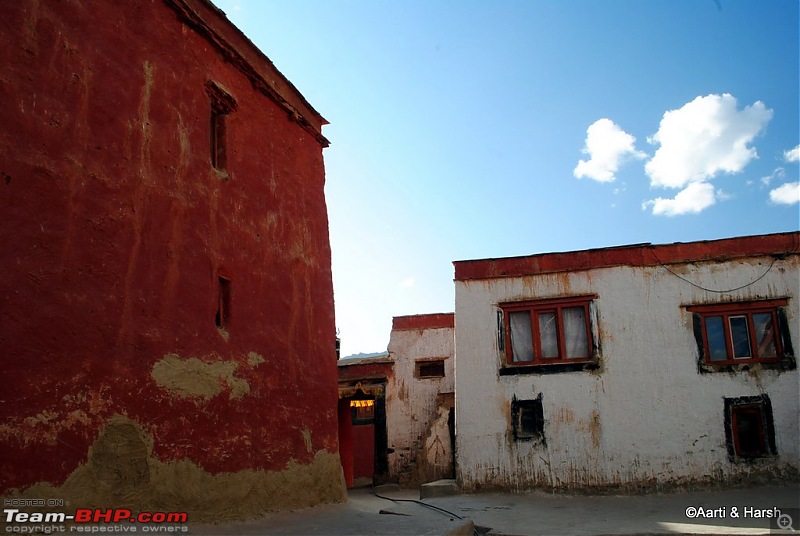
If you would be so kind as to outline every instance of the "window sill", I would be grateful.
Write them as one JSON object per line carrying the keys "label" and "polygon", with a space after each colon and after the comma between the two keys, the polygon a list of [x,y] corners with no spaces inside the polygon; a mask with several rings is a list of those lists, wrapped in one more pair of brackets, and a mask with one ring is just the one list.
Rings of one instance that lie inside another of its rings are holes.
{"label": "window sill", "polygon": [[734,464],[755,465],[769,465],[775,462],[779,458],[777,454],[771,453],[759,456],[745,456],[729,455],[729,461]]}
{"label": "window sill", "polygon": [[228,170],[224,169],[217,168],[213,166],[212,165],[212,169],[216,177],[220,180],[224,182],[230,180],[231,176]]}
{"label": "window sill", "polygon": [[540,435],[526,435],[522,436],[518,435],[514,437],[514,442],[525,443],[531,443],[534,445],[540,445],[538,444],[546,445],[543,435],[539,434]]}
{"label": "window sill", "polygon": [[507,376],[525,374],[549,374],[584,371],[591,371],[599,369],[599,361],[585,361],[568,363],[563,362],[550,364],[516,365],[507,365],[499,368],[499,376]]}
{"label": "window sill", "polygon": [[713,373],[726,372],[731,373],[746,372],[752,370],[767,370],[788,371],[797,369],[794,356],[785,356],[777,360],[746,360],[734,362],[729,361],[719,362],[709,362],[702,360],[698,362],[698,368],[700,373]]}

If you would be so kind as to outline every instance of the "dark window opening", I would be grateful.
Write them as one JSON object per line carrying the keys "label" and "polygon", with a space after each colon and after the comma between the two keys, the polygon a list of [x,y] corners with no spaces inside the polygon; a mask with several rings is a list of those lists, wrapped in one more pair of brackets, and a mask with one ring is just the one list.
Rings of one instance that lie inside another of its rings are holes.
{"label": "dark window opening", "polygon": [[225,171],[227,166],[226,141],[226,124],[225,119],[227,114],[222,113],[216,110],[212,109],[211,118],[211,162],[213,167],[220,171]]}
{"label": "dark window opening", "polygon": [[776,454],[773,419],[770,398],[766,395],[748,397],[730,398],[725,398],[725,422],[726,440],[729,456],[732,461],[757,459],[771,456]]}
{"label": "dark window opening", "polygon": [[514,397],[511,404],[513,432],[514,439],[518,441],[534,441],[545,445],[544,424],[542,397],[541,392],[536,399],[530,400],[519,400]]}
{"label": "dark window opening", "polygon": [[419,378],[440,378],[445,376],[445,361],[443,360],[419,361],[415,362],[416,368],[416,376]]}
{"label": "dark window opening", "polygon": [[215,317],[215,325],[219,328],[227,328],[230,320],[231,298],[231,281],[228,279],[220,276],[218,279],[218,298],[217,309]]}
{"label": "dark window opening", "polygon": [[227,178],[228,159],[227,134],[227,116],[237,109],[237,102],[219,83],[209,80],[206,84],[206,91],[211,99],[210,130],[210,160],[213,168]]}
{"label": "dark window opening", "polygon": [[767,451],[764,434],[763,417],[762,409],[758,406],[745,406],[732,409],[732,419],[734,442],[736,452],[738,456],[757,457],[766,455]]}

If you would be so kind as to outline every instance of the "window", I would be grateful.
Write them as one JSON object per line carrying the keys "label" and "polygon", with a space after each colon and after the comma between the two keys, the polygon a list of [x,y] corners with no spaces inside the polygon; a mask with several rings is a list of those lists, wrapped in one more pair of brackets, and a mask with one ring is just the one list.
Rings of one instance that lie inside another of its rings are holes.
{"label": "window", "polygon": [[702,363],[716,366],[763,362],[777,362],[791,354],[791,345],[788,341],[785,316],[781,308],[788,302],[784,299],[776,300],[691,306],[686,309],[694,314],[694,326]]}
{"label": "window", "polygon": [[374,419],[375,400],[350,400],[351,414],[351,421],[353,425],[373,424]]}
{"label": "window", "polygon": [[501,304],[502,316],[498,315],[498,325],[500,329],[498,339],[501,349],[505,352],[506,362],[510,366],[583,363],[595,361],[595,347],[592,334],[591,310],[590,306],[593,296],[580,297]]}
{"label": "window", "polygon": [[419,360],[415,362],[415,376],[418,378],[440,378],[445,376],[445,359],[435,359],[433,360]]}
{"label": "window", "polygon": [[218,292],[217,309],[215,317],[215,325],[219,328],[227,328],[230,318],[231,296],[231,280],[221,276],[218,279]]}
{"label": "window", "polygon": [[210,161],[213,168],[224,178],[228,178],[227,165],[227,135],[226,128],[227,116],[233,112],[237,106],[236,100],[217,82],[209,81],[206,85],[206,91],[211,99],[210,128]]}
{"label": "window", "polygon": [[544,423],[542,399],[541,392],[536,399],[530,400],[519,400],[514,397],[511,405],[513,432],[514,439],[518,441],[532,441],[545,444],[544,429]]}
{"label": "window", "polygon": [[729,456],[732,461],[743,460],[749,460],[766,457],[776,454],[773,419],[770,398],[766,395],[733,398],[725,398],[725,422],[726,440]]}
{"label": "window", "polygon": [[225,119],[227,114],[212,108],[211,115],[211,123],[210,127],[211,137],[211,161],[212,165],[216,170],[223,171],[226,169],[227,163],[225,126]]}

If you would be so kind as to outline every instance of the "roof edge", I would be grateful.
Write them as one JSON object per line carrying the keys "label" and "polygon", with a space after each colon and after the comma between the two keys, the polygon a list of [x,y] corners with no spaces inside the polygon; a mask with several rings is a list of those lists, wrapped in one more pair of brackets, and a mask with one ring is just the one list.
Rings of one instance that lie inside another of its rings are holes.
{"label": "roof edge", "polygon": [[654,266],[690,262],[717,261],[752,256],[797,254],[800,249],[800,231],[762,235],[756,235],[701,241],[655,245],[648,243],[564,252],[538,254],[530,256],[454,261],[455,281],[512,277],[560,272],[586,270],[617,266]]}
{"label": "roof edge", "polygon": [[250,80],[254,88],[274,101],[288,113],[291,119],[295,121],[325,148],[331,143],[321,134],[322,126],[328,123],[320,113],[311,105],[294,85],[282,74],[272,62],[234,23],[229,20],[224,12],[208,0],[163,0],[165,4],[175,11],[179,19],[212,44],[227,60]]}
{"label": "roof edge", "polygon": [[392,326],[392,331],[417,330],[447,328],[455,328],[455,318],[454,313],[433,313],[431,314],[424,314],[393,317]]}

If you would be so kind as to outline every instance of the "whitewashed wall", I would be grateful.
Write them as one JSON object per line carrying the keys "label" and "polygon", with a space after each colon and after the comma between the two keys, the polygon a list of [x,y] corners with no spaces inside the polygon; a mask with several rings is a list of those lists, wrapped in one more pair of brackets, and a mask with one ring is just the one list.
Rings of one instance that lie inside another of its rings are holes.
{"label": "whitewashed wall", "polygon": [[[456,395],[457,477],[465,490],[487,487],[518,489],[533,487],[650,486],[736,479],[757,471],[797,472],[800,466],[798,371],[753,370],[739,373],[698,373],[698,352],[692,328],[692,316],[682,305],[790,296],[787,312],[793,346],[800,349],[799,275],[797,254],[775,262],[770,272],[758,281],[731,294],[717,294],[698,289],[660,267],[617,267],[578,272],[486,280],[456,281]],[[601,349],[601,368],[595,371],[498,376],[503,357],[497,347],[496,313],[499,302],[597,293],[596,307]],[[731,463],[726,448],[723,398],[757,395],[767,393],[772,401],[777,459],[761,460],[753,464]],[[763,274],[773,258],[762,257],[721,263],[697,263],[669,266],[684,277],[706,288],[729,289],[749,284]],[[511,432],[510,399],[531,399],[543,394],[546,446],[514,441]]]}
{"label": "whitewashed wall", "polygon": [[[390,380],[386,390],[386,403],[389,452],[388,456],[389,474],[398,477],[401,482],[422,482],[440,478],[442,473],[452,469],[452,453],[447,425],[447,412],[437,404],[437,396],[441,393],[452,393],[454,389],[454,331],[451,327],[419,330],[393,330],[388,348],[389,356],[394,362],[394,377]],[[441,378],[415,378],[415,361],[420,358],[439,357],[445,358],[445,376]]]}

